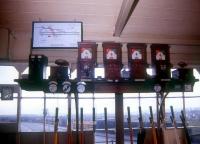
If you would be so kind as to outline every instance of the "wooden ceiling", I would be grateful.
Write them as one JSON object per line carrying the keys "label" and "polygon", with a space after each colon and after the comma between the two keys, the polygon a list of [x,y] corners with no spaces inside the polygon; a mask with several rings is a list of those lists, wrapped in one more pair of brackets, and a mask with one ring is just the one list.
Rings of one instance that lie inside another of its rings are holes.
{"label": "wooden ceiling", "polygon": [[[22,32],[31,33],[32,21],[81,21],[83,22],[84,36],[84,40],[105,41],[135,42],[181,44],[200,44],[200,0],[139,0],[134,11],[130,14],[130,18],[128,21],[119,37],[113,36],[116,24],[123,1],[131,4],[133,0],[0,0],[0,28],[9,28],[13,33]],[[125,6],[122,10],[126,11],[128,6]]]}

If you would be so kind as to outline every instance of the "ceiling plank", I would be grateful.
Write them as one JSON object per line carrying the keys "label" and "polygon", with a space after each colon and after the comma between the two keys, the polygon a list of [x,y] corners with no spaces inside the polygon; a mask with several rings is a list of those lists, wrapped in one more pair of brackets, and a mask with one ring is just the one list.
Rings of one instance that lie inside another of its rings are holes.
{"label": "ceiling plank", "polygon": [[123,0],[120,12],[118,16],[117,22],[116,22],[115,26],[115,30],[113,35],[116,36],[120,36],[122,32],[130,17],[136,6],[139,1],[140,0]]}

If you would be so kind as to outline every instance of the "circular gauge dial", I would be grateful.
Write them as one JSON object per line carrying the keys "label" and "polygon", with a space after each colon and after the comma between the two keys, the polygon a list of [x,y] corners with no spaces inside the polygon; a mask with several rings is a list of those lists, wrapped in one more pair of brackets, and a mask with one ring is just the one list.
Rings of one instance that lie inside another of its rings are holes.
{"label": "circular gauge dial", "polygon": [[161,87],[160,85],[156,84],[154,87],[155,92],[160,92],[162,88]]}
{"label": "circular gauge dial", "polygon": [[77,90],[79,93],[83,93],[85,90],[85,85],[81,84],[77,86]]}
{"label": "circular gauge dial", "polygon": [[53,81],[54,82],[50,82],[48,87],[50,92],[53,93],[55,93],[57,90],[57,83]]}
{"label": "circular gauge dial", "polygon": [[71,83],[69,82],[63,82],[63,92],[65,93],[69,93],[71,89]]}
{"label": "circular gauge dial", "polygon": [[86,86],[85,82],[78,82],[77,85],[77,90],[80,94],[81,93],[85,92]]}

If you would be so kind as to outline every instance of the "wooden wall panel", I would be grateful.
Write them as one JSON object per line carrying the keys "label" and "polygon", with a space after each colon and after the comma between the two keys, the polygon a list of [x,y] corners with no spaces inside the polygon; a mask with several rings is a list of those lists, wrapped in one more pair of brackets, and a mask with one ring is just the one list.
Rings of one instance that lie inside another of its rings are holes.
{"label": "wooden wall panel", "polygon": [[[176,45],[172,44],[171,46],[170,44],[170,51],[171,63],[176,67],[178,62],[183,61],[187,63],[192,66],[199,66],[200,64],[200,56],[199,58],[200,50],[200,45]],[[31,52],[31,33],[26,33],[18,32],[16,33],[15,34],[15,39],[11,38],[10,45],[11,48],[10,51],[11,60],[16,61],[23,61],[28,62],[28,57]],[[53,62],[57,59],[64,59],[68,61],[73,64],[76,64],[78,54],[77,49],[61,50],[63,49],[56,50],[52,50],[48,49],[46,50],[32,50],[33,55],[34,54],[43,54],[47,56],[48,56],[50,64],[51,63],[55,63]],[[100,64],[104,63],[103,62],[103,57],[102,40],[101,42],[97,41],[98,46],[97,51],[98,51],[97,56],[97,62]],[[127,56],[127,51],[126,44],[128,43],[122,42],[123,45],[122,50],[122,60],[123,64],[127,64],[128,61]],[[147,60],[148,64],[151,64],[150,49],[150,43],[148,43],[147,50]]]}
{"label": "wooden wall panel", "polygon": [[9,39],[8,30],[6,29],[0,28],[0,59],[8,59],[8,45],[9,47],[8,42],[8,37]]}
{"label": "wooden wall panel", "polygon": [[12,38],[10,42],[10,48],[11,46],[10,52],[11,60],[27,60],[28,58],[29,53],[30,53],[31,37],[28,33],[18,33],[20,32],[13,34],[15,35],[15,39]]}

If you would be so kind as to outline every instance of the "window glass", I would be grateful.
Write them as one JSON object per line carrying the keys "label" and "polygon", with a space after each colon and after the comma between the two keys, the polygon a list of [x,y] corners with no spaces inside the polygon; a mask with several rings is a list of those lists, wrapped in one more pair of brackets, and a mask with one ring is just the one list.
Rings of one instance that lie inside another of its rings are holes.
{"label": "window glass", "polygon": [[93,94],[91,93],[83,93],[79,94],[79,96],[80,99],[86,99],[84,98],[89,99],[89,98],[92,99],[93,98]]}
{"label": "window glass", "polygon": [[165,108],[166,118],[165,116],[166,124],[167,122],[170,126],[171,125],[171,121],[170,116],[172,115],[171,113],[170,106],[172,106],[174,111],[175,118],[178,124],[179,122],[180,124],[180,118],[181,110],[183,110],[183,99],[181,98],[166,98],[165,103]]}
{"label": "window glass", "polygon": [[95,99],[95,103],[96,113],[100,115],[99,116],[103,114],[104,114],[104,108],[107,108],[107,113],[113,115],[115,114],[115,100],[113,99]]}
{"label": "window glass", "polygon": [[191,137],[193,143],[199,143],[200,139],[199,138],[200,126],[199,122],[200,118],[200,97],[195,97],[197,98],[187,98],[185,99],[186,111],[186,120],[189,127],[188,126],[189,130],[189,133]]}
{"label": "window glass", "polygon": [[128,106],[130,109],[130,114],[131,122],[131,126],[133,129],[134,136],[135,135],[137,135],[137,130],[136,130],[139,126],[139,119],[138,121],[139,115],[139,101],[138,94],[134,94],[130,93],[132,94],[124,94],[124,101],[123,99],[124,105],[124,131],[125,143],[130,143],[130,137],[129,139],[130,134],[128,122]]}
{"label": "window glass", "polygon": [[[44,92],[40,91],[28,91],[22,90],[21,109],[21,132],[40,132],[44,130],[44,114],[46,117],[46,122],[45,129],[48,133],[54,131],[55,111],[56,107],[60,108],[59,109],[59,131],[66,131],[67,124],[68,108],[68,100],[66,94],[53,94],[47,93],[44,100]],[[94,105],[96,112],[96,126],[97,130],[95,135],[96,137],[96,142],[105,141],[104,118],[104,108],[107,108],[107,113],[109,132],[109,141],[115,140],[115,93],[97,93],[93,95],[92,93],[88,94],[82,93],[84,94],[79,94],[79,117],[80,115],[80,108],[83,108],[84,120],[84,126],[85,130],[91,130],[92,126],[92,109]],[[175,115],[178,125],[178,126],[182,126],[180,120],[180,113],[183,108],[183,94],[186,96],[185,100],[186,116],[189,125],[191,129],[190,132],[191,135],[195,135],[199,130],[199,123],[200,115],[199,117],[200,105],[200,93],[199,89],[200,85],[200,80],[194,84],[193,92],[170,92],[167,96],[165,103],[166,120],[167,126],[171,126],[171,122],[170,117],[171,115],[170,106],[173,106]],[[127,107],[130,107],[131,119],[133,123],[132,126],[134,129],[138,128],[138,122],[139,112],[138,108],[141,104],[143,118],[145,126],[148,127],[149,125],[149,118],[150,114],[149,110],[149,106],[152,106],[154,115],[154,121],[157,122],[156,115],[156,93],[123,93],[124,101],[124,126],[126,130],[128,128],[127,123]],[[18,95],[14,94],[14,100],[10,101],[4,101],[0,100],[0,122],[16,122],[17,106],[17,96]],[[16,69],[12,66],[0,66],[0,84],[18,84],[13,80],[18,78],[19,74]],[[72,94],[71,106],[72,116],[72,130],[73,128],[75,131],[76,121],[75,103],[74,94]],[[200,75],[196,69],[194,69],[194,75],[196,79],[200,79]],[[46,78],[49,78],[50,70],[48,66],[46,74]],[[76,70],[73,71],[71,79],[76,77]],[[96,76],[104,76],[97,70]],[[28,74],[28,68],[22,73],[24,74]],[[46,99],[46,108],[44,113],[44,103]],[[151,69],[147,69],[148,73],[150,74],[152,73]],[[125,135],[125,139],[128,139],[128,135]]]}
{"label": "window glass", "polygon": [[[124,114],[127,115],[128,114],[127,111],[127,107],[130,107],[130,111],[132,115],[138,115],[139,109],[139,99],[137,98],[125,98],[124,101]],[[133,118],[136,119],[134,118],[139,119],[134,116]]]}
{"label": "window glass", "polygon": [[56,107],[58,107],[58,116],[59,120],[58,131],[66,131],[68,109],[67,99],[47,99],[46,102],[46,125],[45,127],[46,131],[52,131],[50,132],[54,131],[55,115]]}
{"label": "window glass", "polygon": [[146,97],[156,97],[156,93],[140,93],[140,96],[141,98]]}
{"label": "window glass", "polygon": [[115,98],[115,94],[113,93],[96,93],[94,95],[96,100],[97,99],[114,99]]}
{"label": "window glass", "polygon": [[17,99],[12,99],[14,100],[0,100],[0,123],[3,122],[16,122],[17,110]]}
{"label": "window glass", "polygon": [[71,74],[70,79],[74,79],[77,78],[77,69],[76,69],[72,71]]}
{"label": "window glass", "polygon": [[170,97],[174,98],[172,97],[178,97],[182,98],[183,94],[182,92],[169,92],[167,96],[168,98]]}
{"label": "window glass", "polygon": [[[79,111],[82,107],[83,109],[83,128],[86,130],[92,130],[93,128],[93,120],[92,122],[93,118],[92,120],[93,116],[93,100],[91,99],[81,99],[80,97],[79,102],[79,109],[80,107]],[[81,112],[80,114],[81,110],[79,113],[81,116]]]}
{"label": "window glass", "polygon": [[60,99],[65,98],[63,99],[67,98],[67,94],[59,93],[47,93],[45,94],[47,98],[53,98],[56,99],[54,98]]}
{"label": "window glass", "polygon": [[139,96],[139,94],[137,93],[123,93],[123,95],[124,99],[129,98],[138,98]]}
{"label": "window glass", "polygon": [[95,75],[95,78],[101,78],[99,79],[104,78],[105,78],[105,72],[104,68],[98,67],[100,68],[95,68],[95,73],[94,71]]}
{"label": "window glass", "polygon": [[22,98],[43,98],[44,96],[44,92],[40,91],[30,91],[22,90]]}
{"label": "window glass", "polygon": [[44,130],[44,98],[44,92],[40,91],[30,91],[22,90],[21,108],[21,131],[24,132],[40,132]]}
{"label": "window glass", "polygon": [[152,109],[154,115],[154,119],[155,123],[157,121],[156,118],[156,98],[141,98],[141,105],[142,113],[144,124],[145,126],[149,126],[150,109],[149,107],[150,107],[151,105]]}
{"label": "window glass", "polygon": [[1,76],[0,80],[0,84],[17,84],[17,83],[13,81],[16,79],[18,79],[19,75],[18,71],[12,66],[0,66],[0,76]]}
{"label": "window glass", "polygon": [[109,141],[115,140],[115,103],[114,94],[95,94],[95,103],[94,103],[96,111],[96,128],[95,139],[96,143],[105,143],[105,121],[104,112],[104,108],[107,108],[107,121],[109,137]]}
{"label": "window glass", "polygon": [[44,100],[42,99],[35,99],[37,98],[31,99],[27,99],[23,98],[22,100],[21,98],[21,131],[24,132],[38,132],[43,131],[43,118],[44,104]]}
{"label": "window glass", "polygon": [[200,116],[199,111],[200,113],[200,97],[196,98],[185,98],[186,112],[186,117],[189,123],[189,126],[200,126],[199,124]]}
{"label": "window glass", "polygon": [[[0,123],[11,122],[16,122],[17,114],[17,94],[13,94],[14,99],[12,100],[0,100]],[[18,79],[19,74],[15,68],[16,67],[10,66],[0,66],[0,84],[17,84],[17,83],[13,81],[16,79]],[[0,91],[0,95],[1,97],[1,93]]]}

